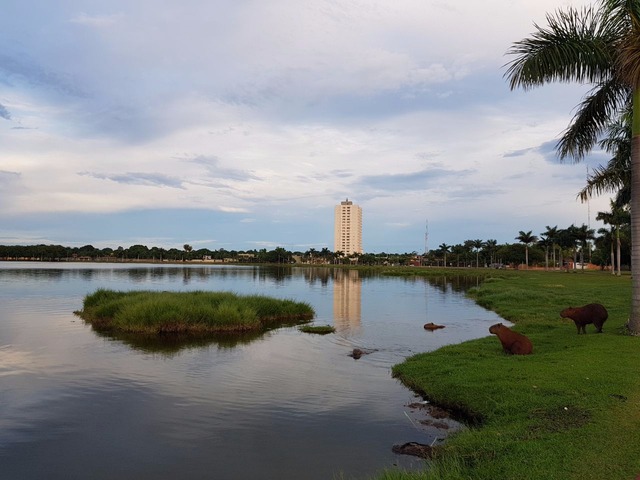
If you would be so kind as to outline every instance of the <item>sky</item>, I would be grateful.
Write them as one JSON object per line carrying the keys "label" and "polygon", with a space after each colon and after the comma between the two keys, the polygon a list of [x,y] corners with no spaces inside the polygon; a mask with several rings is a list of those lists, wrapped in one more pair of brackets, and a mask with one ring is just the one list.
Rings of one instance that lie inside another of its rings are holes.
{"label": "sky", "polygon": [[2,0],[0,24],[0,245],[56,244],[104,248],[135,245],[241,250],[283,247],[292,251],[333,248],[334,207],[347,198],[363,208],[363,248],[366,253],[423,251],[475,239],[514,243],[520,231],[542,234],[548,226],[588,225],[597,230],[596,212],[609,210],[608,194],[582,204],[575,196],[584,187],[588,169],[608,162],[606,153],[595,151],[583,163],[558,162],[554,147],[589,87],[573,84],[511,91],[505,78],[509,46],[533,33],[535,24],[546,25],[546,13],[570,6],[581,8],[589,1],[527,0],[261,0],[59,0]]}

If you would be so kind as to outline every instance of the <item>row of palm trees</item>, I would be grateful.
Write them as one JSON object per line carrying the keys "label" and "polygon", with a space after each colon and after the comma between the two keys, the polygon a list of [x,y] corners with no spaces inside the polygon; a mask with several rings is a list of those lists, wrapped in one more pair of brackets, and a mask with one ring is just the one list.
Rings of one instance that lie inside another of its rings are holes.
{"label": "row of palm trees", "polygon": [[[597,237],[595,231],[584,224],[580,226],[571,225],[564,229],[547,226],[545,231],[536,235],[531,231],[520,231],[515,238],[524,248],[524,264],[527,269],[530,264],[530,248],[535,247],[536,258],[540,260],[543,254],[545,268],[563,266],[565,254],[573,256],[574,269],[579,263],[584,269],[586,253],[588,256],[587,261],[592,262],[594,254],[598,257],[596,262],[602,266],[610,265],[612,274],[620,275],[622,262],[622,242],[628,243],[630,218],[627,210],[612,208],[612,212],[598,212],[598,218],[611,228],[599,228]],[[474,258],[476,267],[485,266],[500,266],[504,263],[514,263],[514,259],[521,258],[511,244],[498,245],[495,239],[484,241],[477,239],[455,245],[441,244],[437,249],[428,253],[427,260],[432,259],[441,260],[443,266],[460,266],[460,258],[464,259],[462,265],[468,265],[467,259],[470,253]],[[480,261],[481,255],[483,259],[482,265]],[[607,253],[610,248],[610,257]],[[451,261],[454,256],[455,261]]]}

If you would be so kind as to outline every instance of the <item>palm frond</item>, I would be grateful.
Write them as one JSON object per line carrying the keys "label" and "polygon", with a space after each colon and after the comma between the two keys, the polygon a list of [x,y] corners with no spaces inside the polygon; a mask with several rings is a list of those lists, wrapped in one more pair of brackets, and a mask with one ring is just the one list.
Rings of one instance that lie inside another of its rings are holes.
{"label": "palm frond", "polygon": [[607,127],[611,124],[611,118],[619,117],[621,111],[625,110],[632,102],[630,89],[621,83],[615,78],[610,78],[594,87],[585,97],[580,104],[569,126],[563,134],[557,145],[559,155],[561,159],[571,157],[575,161],[581,160],[587,152],[591,150]]}
{"label": "palm frond", "polygon": [[595,168],[592,174],[590,174],[587,180],[587,184],[577,195],[583,203],[589,199],[607,192],[612,193],[616,193],[625,187],[625,185],[630,184],[630,171],[625,171],[611,170],[601,166]]}
{"label": "palm frond", "polygon": [[535,25],[537,31],[528,38],[513,44],[506,54],[517,56],[514,60],[508,63],[505,75],[508,79],[512,90],[518,87],[527,89],[554,81],[565,82],[598,83],[608,80],[614,73],[612,69],[616,56],[616,40],[620,38],[617,29],[610,23],[603,21],[603,10],[589,7],[582,10],[570,8],[565,11],[558,10],[555,15],[547,15],[548,29]]}
{"label": "palm frond", "polygon": [[599,144],[602,149],[610,153],[620,157],[631,156],[632,122],[632,104],[629,102],[620,116],[616,121],[608,125],[604,138],[600,140]]}

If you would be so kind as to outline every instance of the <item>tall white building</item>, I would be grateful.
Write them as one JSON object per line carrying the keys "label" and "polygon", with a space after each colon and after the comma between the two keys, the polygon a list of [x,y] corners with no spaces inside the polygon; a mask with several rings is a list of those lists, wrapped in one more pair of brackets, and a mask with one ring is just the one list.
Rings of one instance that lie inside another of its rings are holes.
{"label": "tall white building", "polygon": [[362,254],[362,209],[347,199],[335,207],[334,240],[334,252],[341,251],[348,257],[354,253]]}

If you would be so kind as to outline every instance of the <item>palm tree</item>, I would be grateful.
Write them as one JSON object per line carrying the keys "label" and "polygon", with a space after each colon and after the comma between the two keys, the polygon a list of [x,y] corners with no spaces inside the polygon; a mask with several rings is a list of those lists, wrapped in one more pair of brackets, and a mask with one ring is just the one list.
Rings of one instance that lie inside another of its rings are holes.
{"label": "palm tree", "polygon": [[448,245],[444,243],[438,247],[438,251],[443,254],[444,258],[443,266],[446,267],[447,265],[446,257],[449,252],[451,247]]}
{"label": "palm tree", "polygon": [[[183,246],[183,248],[187,255],[186,256],[188,260],[188,258],[190,253],[193,249],[192,245],[186,244]],[[184,261],[184,258],[183,259]]]}
{"label": "palm tree", "polygon": [[591,251],[589,241],[595,239],[594,234],[594,230],[589,228],[585,223],[576,229],[576,238],[580,241],[581,247],[580,251],[581,269],[584,270],[584,254],[585,248],[589,248],[589,261],[591,261]]}
{"label": "palm tree", "polygon": [[317,254],[317,250],[315,248],[311,248],[304,254],[309,258],[309,262],[312,263],[313,263],[313,259],[315,254]]}
{"label": "palm tree", "polygon": [[479,253],[481,249],[485,246],[485,244],[482,240],[478,239],[471,241],[472,248],[475,250],[476,256],[476,268],[480,267],[479,266]]}
{"label": "palm tree", "polygon": [[329,259],[334,257],[333,252],[330,251],[327,247],[323,247],[319,253],[319,255],[323,260],[324,263],[330,263]]}
{"label": "palm tree", "polygon": [[460,244],[459,244],[452,246],[452,254],[456,255],[456,266],[460,268],[460,256],[463,255],[467,256],[466,255],[467,250],[464,245]]}
{"label": "palm tree", "polygon": [[577,269],[577,265],[578,245],[579,236],[578,229],[573,223],[565,230],[566,234],[566,246],[571,249],[572,253],[573,263],[573,270]]}
{"label": "palm tree", "polygon": [[552,252],[552,262],[555,269],[556,263],[556,249],[557,245],[558,229],[557,225],[553,227],[545,226],[546,231],[541,234],[545,237],[551,242]]}
{"label": "palm tree", "polygon": [[545,249],[545,270],[548,270],[549,266],[549,247],[553,245],[553,243],[551,239],[547,236],[543,234],[541,234],[539,239],[538,241],[538,245],[539,245]]}
{"label": "palm tree", "polygon": [[606,225],[611,225],[610,233],[604,229],[599,229],[609,233],[610,243],[611,269],[611,272],[614,276],[616,271],[615,267],[614,246],[614,235],[613,214],[610,212],[605,212],[599,211],[596,216],[596,220],[602,221]]}
{"label": "palm tree", "polygon": [[532,231],[525,232],[523,231],[519,231],[519,235],[514,238],[525,245],[525,258],[526,268],[528,269],[529,264],[528,257],[528,249],[529,245],[537,241],[537,236],[532,235]]}
{"label": "palm tree", "polygon": [[[611,271],[612,275],[616,275],[615,266],[614,239],[613,232],[614,231],[610,231],[605,228],[600,228],[597,232],[601,235],[600,239],[602,243],[609,243],[610,247],[610,259]],[[607,223],[603,217],[601,217],[600,220]],[[607,212],[599,212],[599,214],[603,213]]]}
{"label": "palm tree", "polygon": [[495,239],[488,239],[485,243],[485,247],[489,255],[490,261],[489,263],[492,264],[496,263],[494,255],[497,248],[497,240]]}
{"label": "palm tree", "polygon": [[[629,213],[623,208],[618,207],[615,202],[611,200],[610,202],[611,212],[598,212],[596,219],[602,221],[606,224],[611,226],[611,256],[612,274],[616,274],[616,263],[617,265],[617,275],[621,275],[621,246],[620,233],[621,225],[629,222]],[[615,231],[616,251],[616,261],[614,261],[613,243],[614,239],[614,233]]]}
{"label": "palm tree", "polygon": [[557,81],[566,82],[590,83],[594,86],[581,102],[571,123],[558,142],[557,148],[561,158],[571,157],[578,162],[592,149],[607,126],[619,119],[624,111],[632,111],[631,171],[632,307],[628,326],[632,334],[640,334],[640,44],[637,40],[640,36],[640,2],[625,0],[599,0],[597,8],[589,7],[580,11],[570,7],[563,11],[559,9],[555,15],[547,15],[548,28],[536,27],[537,31],[529,38],[513,44],[508,53],[517,57],[509,64],[506,74],[512,90],[518,87],[526,89]]}
{"label": "palm tree", "polygon": [[[560,268],[562,269],[564,265],[564,251],[569,248],[574,254],[574,268],[575,266],[575,260],[576,244],[575,231],[576,227],[572,225],[566,229],[562,229],[558,230],[556,238],[556,244],[558,245],[559,257],[560,255],[559,262]],[[567,269],[568,271],[568,264]]]}

